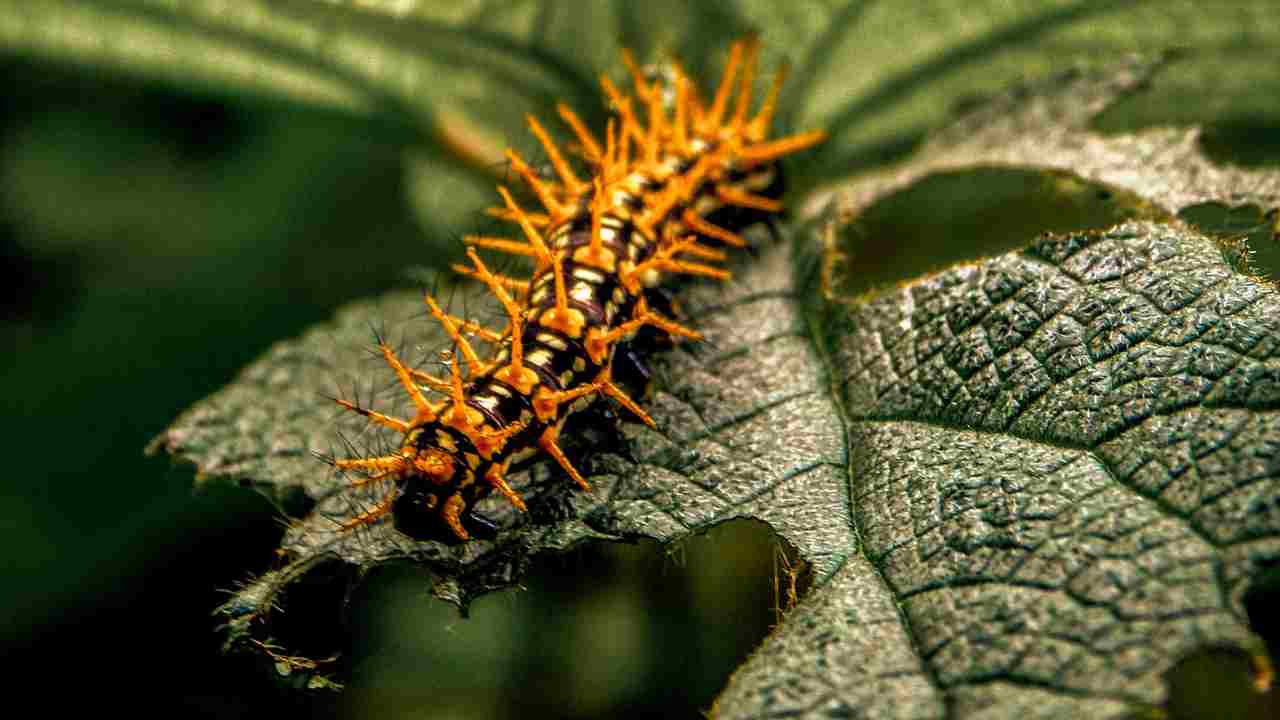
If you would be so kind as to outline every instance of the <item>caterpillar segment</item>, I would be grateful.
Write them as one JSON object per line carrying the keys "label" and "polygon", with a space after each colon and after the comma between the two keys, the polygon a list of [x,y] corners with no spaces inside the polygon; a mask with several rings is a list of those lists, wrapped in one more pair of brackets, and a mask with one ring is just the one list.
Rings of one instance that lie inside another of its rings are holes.
{"label": "caterpillar segment", "polygon": [[[698,339],[699,333],[652,309],[646,294],[671,274],[729,280],[725,249],[747,245],[738,230],[782,210],[778,159],[823,141],[822,130],[771,139],[768,135],[784,73],[778,72],[758,108],[752,113],[757,44],[751,37],[733,44],[720,82],[708,103],[678,65],[667,67],[667,80],[649,80],[628,51],[622,54],[633,85],[629,96],[603,76],[600,82],[614,114],[601,140],[565,104],[556,108],[575,141],[567,148],[590,174],[580,173],[537,119],[527,121],[555,174],[543,178],[514,149],[507,152],[511,166],[542,207],[525,210],[505,187],[497,188],[503,204],[489,213],[519,228],[514,237],[472,236],[466,238],[469,264],[454,269],[486,285],[507,314],[507,327],[494,330],[448,314],[428,295],[425,304],[455,344],[446,379],[407,367],[385,343],[379,349],[415,407],[413,418],[395,418],[339,400],[339,405],[404,436],[393,455],[334,460],[335,467],[356,474],[355,484],[382,483],[388,488],[383,500],[342,527],[349,529],[394,517],[397,529],[413,537],[451,542],[494,536],[494,524],[473,510],[477,502],[495,490],[523,512],[526,502],[505,480],[511,464],[539,454],[547,455],[584,491],[591,487],[559,446],[566,418],[605,396],[651,427],[655,422],[613,379],[613,351],[646,325],[675,338]],[[528,278],[492,273],[476,249],[528,258],[534,268]],[[471,342],[475,338],[495,347],[486,359]]]}

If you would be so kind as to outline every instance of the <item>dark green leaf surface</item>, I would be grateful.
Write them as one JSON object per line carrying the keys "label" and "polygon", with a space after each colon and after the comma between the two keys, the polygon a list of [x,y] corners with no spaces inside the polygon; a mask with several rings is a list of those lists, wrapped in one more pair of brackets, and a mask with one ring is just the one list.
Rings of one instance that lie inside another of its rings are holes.
{"label": "dark green leaf surface", "polygon": [[1272,56],[1277,31],[1270,2],[1257,0],[1216,4],[1210,13],[1204,4],[1191,1],[1037,0],[1014,2],[982,0],[975,2],[861,3],[847,26],[834,21],[822,52],[811,58],[802,93],[791,97],[791,117],[799,127],[817,123],[833,131],[833,145],[814,171],[823,176],[839,176],[894,147],[894,141],[908,142],[943,124],[959,103],[996,92],[1021,79],[1046,76],[1081,62],[1109,64],[1121,53],[1186,47],[1185,65],[1157,81],[1161,91],[1127,107],[1111,122],[1118,130],[1176,120],[1183,124],[1230,116],[1274,113],[1279,80],[1264,68]]}

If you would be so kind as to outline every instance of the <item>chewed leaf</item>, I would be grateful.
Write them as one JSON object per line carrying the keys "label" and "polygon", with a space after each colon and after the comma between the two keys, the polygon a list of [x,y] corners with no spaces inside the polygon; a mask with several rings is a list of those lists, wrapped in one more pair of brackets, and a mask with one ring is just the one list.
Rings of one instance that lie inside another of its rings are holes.
{"label": "chewed leaf", "polygon": [[[183,414],[153,445],[178,458],[194,462],[199,470],[198,482],[230,482],[254,487],[276,501],[287,504],[312,503],[329,496],[337,485],[315,456],[342,455],[345,441],[359,445],[376,442],[376,436],[364,421],[342,412],[333,399],[346,398],[373,402],[376,409],[397,410],[389,404],[402,399],[388,389],[391,376],[377,373],[381,361],[375,347],[379,328],[391,328],[385,333],[389,343],[407,349],[419,365],[437,360],[427,354],[447,346],[447,338],[435,323],[405,321],[426,315],[422,294],[399,292],[374,301],[350,304],[330,324],[316,327],[299,339],[277,343],[257,362],[243,370],[236,381]],[[488,308],[480,292],[459,293],[454,300],[459,307]]]}
{"label": "chewed leaf", "polygon": [[[290,584],[334,559],[362,568],[405,558],[425,563],[441,573],[436,592],[463,605],[480,592],[515,582],[529,554],[564,548],[588,538],[645,536],[667,541],[738,516],[770,521],[804,552],[819,574],[829,574],[845,559],[851,540],[843,486],[843,447],[836,410],[827,398],[791,290],[788,247],[777,245],[756,260],[739,264],[739,279],[725,288],[690,287],[683,297],[687,318],[705,337],[704,343],[680,347],[655,361],[655,370],[664,380],[646,406],[657,422],[657,431],[626,424],[629,459],[613,453],[591,457],[593,494],[573,493],[543,464],[514,475],[512,483],[530,499],[530,516],[522,516],[496,497],[486,501],[483,510],[507,530],[495,541],[476,541],[455,547],[407,539],[388,522],[349,533],[340,526],[379,498],[377,488],[354,488],[311,455],[333,453],[340,417],[353,444],[377,442],[325,397],[352,376],[367,384],[374,357],[354,350],[369,336],[368,324],[414,316],[418,298],[398,295],[348,308],[332,324],[276,346],[229,387],[188,411],[156,442],[171,453],[195,463],[205,481],[248,482],[281,499],[302,490],[315,506],[288,531],[283,546],[291,562],[241,591],[223,610],[245,627],[266,617]],[[424,317],[388,326],[387,337],[402,337],[405,348],[436,347],[443,340]],[[365,391],[375,400],[396,398],[393,393]],[[844,545],[828,546],[832,536],[845,536]]]}

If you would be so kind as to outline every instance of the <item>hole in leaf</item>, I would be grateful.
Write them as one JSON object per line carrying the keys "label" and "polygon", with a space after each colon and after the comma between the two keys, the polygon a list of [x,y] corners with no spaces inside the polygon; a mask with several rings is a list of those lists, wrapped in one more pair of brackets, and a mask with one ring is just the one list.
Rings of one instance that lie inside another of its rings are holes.
{"label": "hole in leaf", "polygon": [[[357,573],[351,565],[335,560],[314,569],[287,587],[280,597],[270,599],[279,606],[269,614],[269,627],[254,629],[254,637],[259,641],[272,643],[268,649],[277,657],[276,665],[280,666],[289,657],[299,658],[299,662],[322,661],[315,670],[326,676],[340,675],[348,667],[352,653],[341,626],[359,611],[359,593],[353,592]],[[305,667],[293,665],[289,682],[305,682],[315,674]],[[262,614],[264,609],[246,607],[242,610]],[[348,599],[356,598],[349,606]]]}
{"label": "hole in leaf", "polygon": [[839,295],[851,296],[879,286],[909,279],[962,262],[1027,246],[1043,232],[1065,232],[1107,227],[1134,217],[1154,217],[1158,212],[1136,195],[1120,189],[1085,181],[1069,173],[1011,168],[985,167],[967,170],[934,174],[876,202],[844,229],[843,248],[849,258]]}
{"label": "hole in leaf", "polygon": [[[399,567],[380,573],[356,593],[360,598],[353,606],[353,674],[344,697],[347,713],[365,716],[469,715],[562,718],[695,717],[708,708],[732,674],[776,622],[774,584],[776,569],[789,566],[778,579],[783,605],[793,577],[799,594],[807,588],[807,575],[792,549],[780,550],[781,539],[762,523],[734,520],[668,547],[655,542],[586,544],[564,555],[535,557],[522,589],[485,595],[472,602],[468,619],[461,619],[454,607],[429,597],[430,573],[419,567]],[[787,552],[787,562],[775,561],[775,552]]]}
{"label": "hole in leaf", "polygon": [[1256,573],[1243,597],[1243,604],[1249,620],[1250,627],[1265,643],[1272,658],[1280,658],[1280,620],[1275,611],[1280,605],[1280,559],[1276,559]]}
{"label": "hole in leaf", "polygon": [[1266,211],[1254,204],[1231,206],[1215,202],[1208,202],[1186,207],[1179,211],[1178,216],[1207,235],[1231,242],[1243,242],[1248,251],[1246,263],[1237,264],[1237,270],[1249,272],[1274,279],[1280,277],[1280,222],[1276,210]]}
{"label": "hole in leaf", "polygon": [[1261,691],[1256,687],[1258,669],[1253,658],[1246,652],[1237,648],[1223,647],[1212,647],[1200,650],[1184,658],[1166,673],[1165,678],[1168,688],[1166,709],[1171,720],[1208,720],[1212,718],[1238,718],[1242,720],[1258,720],[1277,717],[1276,712],[1280,710],[1274,689]]}
{"label": "hole in leaf", "polygon": [[1199,138],[1202,150],[1212,161],[1250,167],[1280,165],[1280,122],[1260,117],[1237,117],[1207,125]]}

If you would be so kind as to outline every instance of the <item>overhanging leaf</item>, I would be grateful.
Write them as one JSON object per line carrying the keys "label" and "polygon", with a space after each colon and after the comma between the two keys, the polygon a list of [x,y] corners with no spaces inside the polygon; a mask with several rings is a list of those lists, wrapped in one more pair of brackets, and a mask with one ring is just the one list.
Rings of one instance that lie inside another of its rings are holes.
{"label": "overhanging leaf", "polygon": [[1262,0],[1229,3],[1206,13],[1204,5],[1189,1],[1119,2],[1110,0],[1000,1],[956,3],[943,1],[899,5],[860,2],[853,33],[834,22],[822,44],[824,50],[807,68],[802,93],[789,97],[790,117],[799,127],[817,123],[833,131],[833,148],[808,171],[819,177],[839,176],[898,153],[944,122],[958,105],[997,92],[1022,79],[1047,75],[1084,62],[1104,67],[1120,53],[1185,48],[1190,51],[1178,71],[1156,80],[1162,92],[1150,94],[1115,118],[1113,127],[1124,129],[1165,122],[1202,123],[1221,118],[1276,115],[1277,80],[1268,69],[1276,32],[1269,3]]}
{"label": "overhanging leaf", "polygon": [[[175,0],[128,0],[119,3],[90,0],[44,0],[0,3],[0,47],[58,61],[126,71],[184,87],[262,96],[362,115],[425,132],[425,136],[451,136],[461,116],[474,127],[506,137],[523,129],[520,113],[511,111],[523,101],[528,109],[545,107],[557,96],[579,103],[595,94],[591,73],[509,32],[490,32],[473,25],[484,7],[440,16],[425,12],[406,14],[388,6],[296,0],[237,0],[231,3]],[[508,100],[500,109],[487,99],[500,88]]]}
{"label": "overhanging leaf", "polygon": [[632,47],[646,58],[673,52],[696,74],[704,74],[729,40],[751,30],[762,33],[769,66],[789,57],[798,69],[782,101],[785,126],[828,128],[835,136],[823,158],[800,172],[802,181],[835,177],[904,150],[945,119],[960,102],[1000,90],[1014,80],[1060,70],[1064,61],[1106,63],[1125,51],[1189,47],[1179,71],[1160,78],[1161,90],[1116,116],[1119,128],[1164,121],[1199,122],[1275,115],[1279,86],[1267,63],[1277,38],[1268,0],[1239,1],[1211,12],[1192,0],[1153,2],[1065,0],[1026,2],[929,0],[907,8],[883,3],[829,0],[787,5],[752,1],[648,4],[641,10],[627,2],[571,3],[541,2],[444,4],[354,0],[235,0],[229,3],[200,0],[5,0],[0,3],[0,50],[80,65],[124,71],[180,87],[285,100],[408,126],[476,161],[498,162],[502,145],[522,135],[522,112],[544,110],[560,98],[596,119],[594,75],[613,64],[620,44]]}

